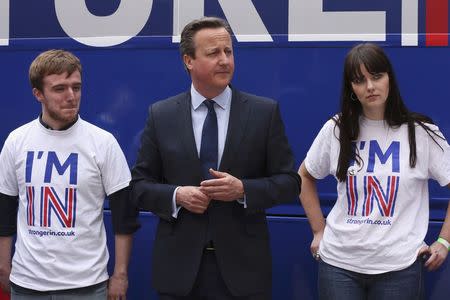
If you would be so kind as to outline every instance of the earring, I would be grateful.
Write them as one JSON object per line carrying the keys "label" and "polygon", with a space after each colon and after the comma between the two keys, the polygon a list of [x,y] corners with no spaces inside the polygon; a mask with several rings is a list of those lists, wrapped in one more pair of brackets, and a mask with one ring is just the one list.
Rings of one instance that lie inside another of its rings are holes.
{"label": "earring", "polygon": [[355,92],[351,92],[350,96],[351,100],[356,102],[357,101],[359,100],[354,93]]}

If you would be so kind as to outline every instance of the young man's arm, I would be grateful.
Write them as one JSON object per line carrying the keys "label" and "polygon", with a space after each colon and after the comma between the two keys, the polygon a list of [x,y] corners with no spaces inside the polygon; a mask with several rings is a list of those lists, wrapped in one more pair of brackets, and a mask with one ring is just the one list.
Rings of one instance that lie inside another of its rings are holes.
{"label": "young man's arm", "polygon": [[130,187],[127,187],[108,196],[109,199],[112,216],[113,229],[115,234],[115,261],[114,272],[109,281],[108,292],[108,300],[119,299],[126,299],[126,294],[128,286],[128,267],[132,246],[133,234],[140,226],[137,218],[138,216],[138,211],[137,207],[130,196]]}
{"label": "young man's arm", "polygon": [[12,240],[13,240],[12,236],[0,236],[0,288],[4,290],[2,291],[9,292],[10,287],[9,284],[9,278],[11,270],[11,256]]}
{"label": "young man's arm", "polygon": [[4,194],[0,193],[0,288],[9,293],[9,277],[11,270],[11,256],[13,236],[16,234],[16,230],[18,202],[18,196],[11,196]]}
{"label": "young man's arm", "polygon": [[115,234],[115,261],[114,272],[109,280],[108,295],[108,299],[112,300],[115,299],[126,299],[126,294],[128,287],[128,269],[129,259],[131,252],[133,238],[133,234]]}

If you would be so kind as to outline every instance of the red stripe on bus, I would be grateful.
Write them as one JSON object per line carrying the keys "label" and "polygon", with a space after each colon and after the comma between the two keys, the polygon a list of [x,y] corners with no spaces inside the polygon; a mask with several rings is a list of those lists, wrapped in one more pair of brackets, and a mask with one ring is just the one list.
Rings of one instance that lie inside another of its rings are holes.
{"label": "red stripe on bus", "polygon": [[448,46],[448,0],[426,0],[426,46]]}

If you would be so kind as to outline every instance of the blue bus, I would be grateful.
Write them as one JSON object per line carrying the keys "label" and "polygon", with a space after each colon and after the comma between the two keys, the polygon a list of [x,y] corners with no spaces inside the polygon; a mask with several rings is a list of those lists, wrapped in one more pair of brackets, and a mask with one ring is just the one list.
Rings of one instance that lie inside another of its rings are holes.
{"label": "blue bus", "polygon": [[[344,56],[351,47],[360,41],[370,41],[383,46],[392,60],[403,97],[409,108],[432,117],[446,137],[450,137],[449,91],[450,50],[448,43],[448,0],[418,0],[402,1],[380,0],[316,0],[238,0],[118,0],[102,1],[88,0],[52,1],[0,0],[0,23],[1,109],[0,144],[4,142],[10,131],[36,117],[41,109],[33,97],[28,81],[28,67],[39,52],[52,48],[63,48],[73,52],[81,59],[83,66],[83,94],[80,114],[85,119],[113,133],[124,151],[131,168],[134,164],[149,104],[188,89],[191,82],[183,67],[178,50],[179,35],[186,22],[202,16],[219,16],[227,19],[232,27],[236,69],[232,84],[241,90],[275,99],[279,102],[288,137],[299,165],[323,123],[338,111]],[[312,259],[309,249],[312,236],[307,219],[298,199],[293,199],[291,204],[274,207],[267,212],[270,231],[273,260],[273,299],[317,299],[317,263]],[[129,299],[156,299],[156,293],[151,287],[151,255],[157,218],[149,212],[140,212],[142,227],[136,234],[129,270]],[[426,240],[429,244],[436,239],[443,222],[450,192],[430,181],[430,224]],[[445,299],[450,293],[450,263],[448,259],[440,269],[426,275],[428,299]],[[319,182],[320,201],[326,215],[336,200],[336,181],[330,177]],[[105,217],[112,263],[114,253],[109,210],[105,206]]]}

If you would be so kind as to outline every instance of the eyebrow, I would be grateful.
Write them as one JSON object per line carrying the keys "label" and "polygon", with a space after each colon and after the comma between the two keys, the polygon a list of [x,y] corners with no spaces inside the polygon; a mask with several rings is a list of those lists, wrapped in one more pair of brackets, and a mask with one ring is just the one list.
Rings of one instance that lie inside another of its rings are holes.
{"label": "eyebrow", "polygon": [[82,86],[82,83],[81,82],[77,82],[75,83],[70,84],[62,83],[56,84],[51,86],[51,88],[67,87],[68,86]]}

